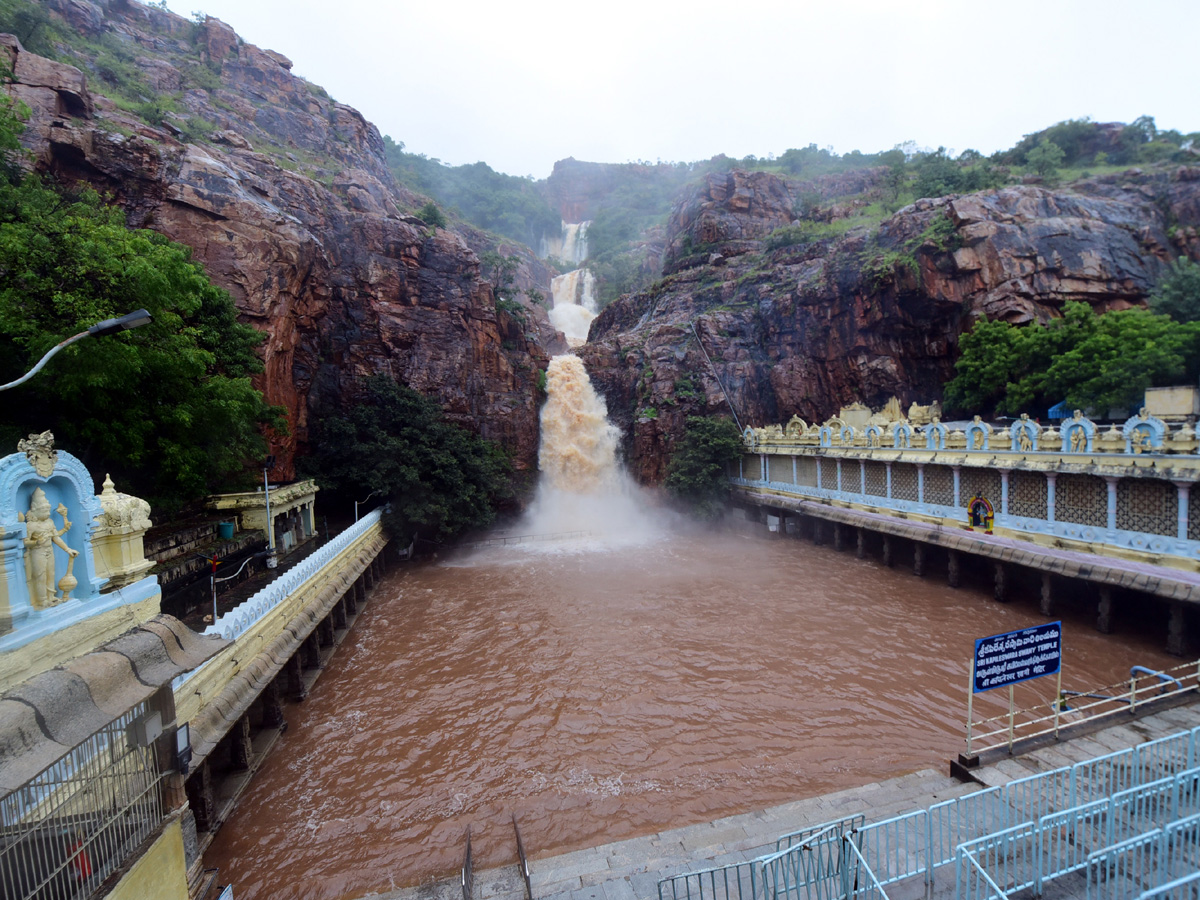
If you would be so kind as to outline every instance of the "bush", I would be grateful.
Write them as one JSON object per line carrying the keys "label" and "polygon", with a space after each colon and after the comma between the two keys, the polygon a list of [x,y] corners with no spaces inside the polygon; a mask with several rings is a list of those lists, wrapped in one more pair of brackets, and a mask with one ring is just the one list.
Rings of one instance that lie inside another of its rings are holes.
{"label": "bush", "polygon": [[743,442],[737,427],[730,419],[723,417],[702,417],[694,416],[687,419],[685,434],[672,455],[664,485],[669,492],[688,506],[697,517],[704,519],[714,519],[719,515],[728,499],[731,490],[726,468],[738,460],[744,452]]}

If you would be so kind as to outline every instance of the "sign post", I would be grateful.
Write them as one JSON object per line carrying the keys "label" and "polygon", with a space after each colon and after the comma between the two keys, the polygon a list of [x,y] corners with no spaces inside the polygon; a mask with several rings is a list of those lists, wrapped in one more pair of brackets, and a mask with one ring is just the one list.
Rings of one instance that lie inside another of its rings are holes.
{"label": "sign post", "polygon": [[973,695],[1002,687],[1009,687],[1010,707],[1009,713],[1008,744],[1011,752],[1014,735],[1014,711],[1012,686],[1018,683],[1061,672],[1061,645],[1062,623],[1057,621],[1021,630],[990,636],[976,640],[971,667],[971,688],[968,700],[967,755],[971,754],[973,707]]}

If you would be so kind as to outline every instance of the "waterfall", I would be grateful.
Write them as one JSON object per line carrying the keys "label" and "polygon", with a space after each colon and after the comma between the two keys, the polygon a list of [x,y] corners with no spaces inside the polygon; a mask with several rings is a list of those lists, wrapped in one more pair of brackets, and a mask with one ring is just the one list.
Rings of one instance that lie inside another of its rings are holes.
{"label": "waterfall", "polygon": [[542,475],[536,500],[530,512],[530,529],[537,533],[580,531],[643,540],[653,532],[638,490],[617,462],[617,447],[620,431],[608,421],[606,403],[595,391],[582,361],[572,354],[552,357],[547,372],[547,400],[541,412],[541,440],[538,465]]}
{"label": "waterfall", "polygon": [[549,316],[552,325],[558,330],[563,332],[569,347],[577,347],[586,342],[590,325],[597,312],[593,294],[595,281],[591,272],[586,269],[577,269],[554,278],[551,283],[553,303]]}
{"label": "waterfall", "polygon": [[559,236],[547,238],[544,234],[540,242],[539,255],[543,258],[552,257],[576,264],[584,262],[587,258],[588,249],[586,236],[590,221],[578,223],[568,223],[562,220]]}

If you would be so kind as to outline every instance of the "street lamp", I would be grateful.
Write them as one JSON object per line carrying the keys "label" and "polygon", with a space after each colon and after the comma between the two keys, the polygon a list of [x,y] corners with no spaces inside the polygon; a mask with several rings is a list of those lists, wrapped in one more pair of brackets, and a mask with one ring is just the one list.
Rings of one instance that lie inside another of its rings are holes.
{"label": "street lamp", "polygon": [[21,378],[0,386],[0,391],[10,389],[22,384],[42,369],[49,360],[62,349],[86,337],[100,337],[139,327],[153,321],[150,313],[143,308],[116,318],[105,319],[82,332],[62,341],[45,354],[37,364]]}
{"label": "street lamp", "polygon": [[274,455],[268,455],[264,464],[264,488],[267,540],[269,553],[266,564],[268,568],[273,569],[277,566],[278,561],[275,555],[275,544],[273,523],[271,518],[269,493],[270,489],[268,475],[269,471],[274,468],[276,459]]}
{"label": "street lamp", "polygon": [[355,501],[355,523],[359,520],[358,508],[360,504],[364,505],[374,496],[382,492],[381,490],[375,490],[368,495],[368,497],[361,501]]}

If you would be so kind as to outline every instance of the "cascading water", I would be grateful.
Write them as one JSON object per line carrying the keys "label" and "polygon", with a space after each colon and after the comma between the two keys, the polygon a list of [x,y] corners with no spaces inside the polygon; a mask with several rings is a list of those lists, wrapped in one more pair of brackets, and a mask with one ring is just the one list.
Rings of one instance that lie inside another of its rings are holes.
{"label": "cascading water", "polygon": [[[595,280],[591,272],[585,268],[579,268],[555,277],[551,284],[553,304],[549,317],[554,327],[563,333],[569,346],[576,347],[586,342],[591,321],[595,318],[597,311],[593,294]],[[556,256],[578,265],[588,258],[587,232],[590,221],[579,223],[563,223],[560,237],[557,242],[543,241],[543,255]]]}
{"label": "cascading water", "polygon": [[608,421],[606,403],[594,390],[582,361],[571,354],[552,357],[547,372],[547,400],[541,412],[541,441],[538,464],[542,474],[537,496],[530,513],[530,528],[537,533],[587,531],[607,537],[617,536],[643,539],[653,531],[635,485],[619,467],[616,452],[620,431]]}

